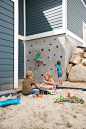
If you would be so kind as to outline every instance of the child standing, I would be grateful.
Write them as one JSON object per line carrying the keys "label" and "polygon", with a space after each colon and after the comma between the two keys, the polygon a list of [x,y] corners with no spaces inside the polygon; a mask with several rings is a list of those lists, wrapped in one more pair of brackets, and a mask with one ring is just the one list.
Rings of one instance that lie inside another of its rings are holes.
{"label": "child standing", "polygon": [[32,89],[36,86],[32,86],[35,85],[39,88],[39,87],[33,79],[32,79],[34,75],[32,71],[27,71],[26,73],[26,77],[23,82],[22,85],[23,83],[22,90],[23,95],[28,95],[33,94],[33,97],[37,97],[37,96],[39,93],[39,91]]}
{"label": "child standing", "polygon": [[59,84],[62,84],[62,79],[63,69],[61,63],[61,61],[57,61],[56,69],[55,70],[55,75],[56,73],[57,72],[59,80]]}
{"label": "child standing", "polygon": [[43,85],[47,84],[48,85],[52,85],[54,90],[56,90],[56,86],[54,81],[51,77],[51,76],[50,72],[45,72],[47,73],[43,73],[45,74],[43,75],[45,79],[44,84]]}
{"label": "child standing", "polygon": [[36,59],[36,68],[38,66],[38,62],[42,62],[43,64],[44,65],[45,65],[44,60],[40,58],[40,56],[42,49],[41,50],[37,52]]}

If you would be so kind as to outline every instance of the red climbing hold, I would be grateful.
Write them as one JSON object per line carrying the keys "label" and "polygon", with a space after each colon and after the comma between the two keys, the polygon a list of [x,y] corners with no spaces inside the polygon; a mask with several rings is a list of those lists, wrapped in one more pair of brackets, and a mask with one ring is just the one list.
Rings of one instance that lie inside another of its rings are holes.
{"label": "red climbing hold", "polygon": [[56,55],[55,53],[54,56]]}
{"label": "red climbing hold", "polygon": [[50,76],[53,77],[53,75]]}
{"label": "red climbing hold", "polygon": [[48,51],[51,51],[49,48]]}
{"label": "red climbing hold", "polygon": [[35,58],[34,61],[36,60]]}
{"label": "red climbing hold", "polygon": [[28,60],[26,61],[31,61],[29,60]]}
{"label": "red climbing hold", "polygon": [[37,44],[37,41],[36,42]]}
{"label": "red climbing hold", "polygon": [[55,38],[54,40],[56,40]]}
{"label": "red climbing hold", "polygon": [[51,44],[53,43],[49,44],[49,45],[53,45]]}
{"label": "red climbing hold", "polygon": [[44,41],[45,43],[45,40]]}
{"label": "red climbing hold", "polygon": [[36,70],[35,67],[34,70]]}
{"label": "red climbing hold", "polygon": [[35,51],[37,51],[36,49]]}
{"label": "red climbing hold", "polygon": [[45,63],[44,65],[46,65]]}
{"label": "red climbing hold", "polygon": [[30,68],[31,70],[31,67]]}
{"label": "red climbing hold", "polygon": [[51,70],[53,69],[52,67]]}
{"label": "red climbing hold", "polygon": [[33,46],[32,44],[31,47]]}

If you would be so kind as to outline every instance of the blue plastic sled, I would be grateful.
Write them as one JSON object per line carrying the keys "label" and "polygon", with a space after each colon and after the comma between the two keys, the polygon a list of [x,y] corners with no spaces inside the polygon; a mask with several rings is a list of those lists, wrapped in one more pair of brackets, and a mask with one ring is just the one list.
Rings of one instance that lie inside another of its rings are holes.
{"label": "blue plastic sled", "polygon": [[19,103],[21,99],[22,98],[13,98],[15,99],[10,99],[3,101],[0,102],[0,107],[5,106],[6,106]]}

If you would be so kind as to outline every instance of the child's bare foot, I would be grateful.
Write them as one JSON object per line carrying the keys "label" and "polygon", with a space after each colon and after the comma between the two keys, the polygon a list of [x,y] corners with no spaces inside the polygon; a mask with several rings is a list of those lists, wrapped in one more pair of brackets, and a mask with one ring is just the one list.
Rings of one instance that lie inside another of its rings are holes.
{"label": "child's bare foot", "polygon": [[36,98],[37,98],[37,95],[33,94],[33,97]]}

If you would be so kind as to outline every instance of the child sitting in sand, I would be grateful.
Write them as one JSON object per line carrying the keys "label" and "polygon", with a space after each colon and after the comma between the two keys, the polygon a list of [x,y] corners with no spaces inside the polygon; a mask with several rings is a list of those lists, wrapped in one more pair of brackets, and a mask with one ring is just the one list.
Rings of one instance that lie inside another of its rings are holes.
{"label": "child sitting in sand", "polygon": [[36,68],[38,66],[38,62],[42,62],[44,66],[45,65],[46,65],[44,62],[44,60],[40,58],[40,56],[42,49],[41,50],[37,52],[36,59]]}
{"label": "child sitting in sand", "polygon": [[62,84],[62,79],[63,69],[61,63],[61,61],[57,61],[56,69],[55,70],[55,75],[57,71],[59,82],[59,84]]}
{"label": "child sitting in sand", "polygon": [[56,86],[54,81],[51,77],[51,76],[50,72],[45,72],[43,76],[44,76],[45,80],[43,85],[45,85],[45,84],[53,86],[53,89],[56,90]]}
{"label": "child sitting in sand", "polygon": [[39,93],[39,91],[32,89],[36,86],[33,85],[36,85],[39,89],[39,87],[33,79],[32,79],[34,75],[32,71],[27,71],[26,73],[26,77],[23,82],[22,85],[23,83],[22,90],[23,95],[28,95],[33,94],[33,97],[37,97],[37,96]]}

